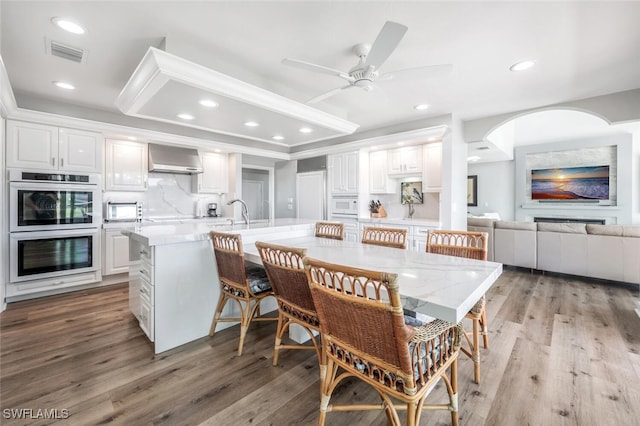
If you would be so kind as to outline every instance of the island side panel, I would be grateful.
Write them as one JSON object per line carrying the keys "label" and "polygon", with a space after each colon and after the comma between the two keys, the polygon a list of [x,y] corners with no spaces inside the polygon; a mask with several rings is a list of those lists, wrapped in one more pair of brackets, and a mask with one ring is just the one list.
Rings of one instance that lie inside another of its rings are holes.
{"label": "island side panel", "polygon": [[203,240],[193,242],[155,246],[155,352],[160,353],[208,335],[219,294],[219,286],[213,253],[209,241]]}

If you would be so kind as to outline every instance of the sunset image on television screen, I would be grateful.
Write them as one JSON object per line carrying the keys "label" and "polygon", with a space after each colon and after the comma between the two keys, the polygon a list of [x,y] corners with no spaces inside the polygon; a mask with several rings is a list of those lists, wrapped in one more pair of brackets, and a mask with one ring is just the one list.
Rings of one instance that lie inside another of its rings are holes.
{"label": "sunset image on television screen", "polygon": [[581,167],[541,169],[531,171],[531,197],[535,200],[609,200],[609,166],[590,166],[588,167]]}

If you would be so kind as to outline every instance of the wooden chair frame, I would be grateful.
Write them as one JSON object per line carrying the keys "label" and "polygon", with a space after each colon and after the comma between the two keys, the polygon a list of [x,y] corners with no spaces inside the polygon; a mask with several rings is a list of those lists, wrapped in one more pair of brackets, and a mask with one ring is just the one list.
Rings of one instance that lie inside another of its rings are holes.
{"label": "wooden chair frame", "polygon": [[[257,241],[255,244],[261,257],[263,266],[267,272],[273,291],[278,303],[278,323],[274,347],[273,366],[278,365],[279,351],[283,349],[310,349],[316,351],[318,357],[322,378],[326,368],[326,362],[323,362],[321,347],[313,332],[320,333],[320,324],[307,280],[303,259],[306,255],[306,249],[289,247]],[[282,337],[291,324],[297,324],[307,332],[311,340],[311,344],[282,344]]]}
{"label": "wooden chair frame", "polygon": [[[452,424],[458,425],[457,384],[457,361],[463,332],[460,326],[437,320],[416,328],[405,324],[402,306],[395,274],[358,269],[324,262],[306,257],[304,259],[307,276],[320,321],[322,333],[322,350],[327,360],[327,371],[321,382],[321,396],[319,425],[324,425],[327,413],[333,411],[384,410],[389,424],[400,425],[398,409],[407,410],[407,425],[418,425],[423,409],[451,411]],[[342,381],[350,377],[358,378],[373,387],[381,399],[381,403],[360,403],[349,405],[333,405],[329,404],[333,392]],[[439,378],[443,380],[449,397],[449,404],[425,404],[426,395]]]}
{"label": "wooden chair frame", "polygon": [[[427,237],[426,252],[487,261],[488,251],[488,233],[483,232],[442,230],[429,230]],[[482,335],[484,348],[488,348],[488,326],[485,306],[486,300],[484,295],[464,317],[472,321],[472,332],[465,332],[465,339],[469,347],[460,349],[474,362],[474,381],[479,384],[480,378],[480,335]]]}
{"label": "wooden chair frame", "polygon": [[[223,322],[240,322],[240,339],[238,349],[238,356],[241,356],[247,331],[252,321],[275,321],[278,317],[260,317],[260,304],[266,297],[273,296],[273,291],[266,291],[256,294],[252,291],[247,277],[241,235],[211,231],[210,234],[220,282],[220,294],[210,330],[209,336],[213,336],[218,323]],[[222,317],[222,311],[229,300],[235,301],[238,305],[240,312],[240,317]]]}
{"label": "wooden chair frame", "polygon": [[316,222],[315,227],[315,236],[318,237],[335,239],[340,240],[344,240],[344,224],[337,222],[324,222]]}
{"label": "wooden chair frame", "polygon": [[362,240],[360,241],[364,244],[369,244],[405,249],[407,248],[407,230],[398,228],[367,227],[363,228]]}

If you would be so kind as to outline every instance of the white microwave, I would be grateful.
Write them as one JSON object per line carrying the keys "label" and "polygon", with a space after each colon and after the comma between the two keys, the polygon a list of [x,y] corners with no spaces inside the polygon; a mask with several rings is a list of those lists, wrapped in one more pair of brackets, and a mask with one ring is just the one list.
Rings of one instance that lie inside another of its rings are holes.
{"label": "white microwave", "polygon": [[335,196],[331,198],[331,215],[339,217],[341,216],[348,217],[358,217],[358,198],[353,196],[343,197],[337,197]]}

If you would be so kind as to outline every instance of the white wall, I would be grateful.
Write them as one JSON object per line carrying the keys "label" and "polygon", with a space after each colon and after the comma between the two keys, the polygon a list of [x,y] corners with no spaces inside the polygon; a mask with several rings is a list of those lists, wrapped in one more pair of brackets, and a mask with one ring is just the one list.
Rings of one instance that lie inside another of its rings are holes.
{"label": "white wall", "polygon": [[640,225],[640,129],[632,134],[632,178],[631,182],[632,200],[632,213],[631,220],[634,225]]}
{"label": "white wall", "polygon": [[515,202],[515,161],[502,161],[500,162],[478,163],[470,163],[468,166],[468,175],[478,175],[477,181],[478,191],[477,195],[478,207],[467,206],[467,211],[473,215],[480,216],[488,212],[497,212],[502,220],[514,220],[515,216],[514,210]]}

